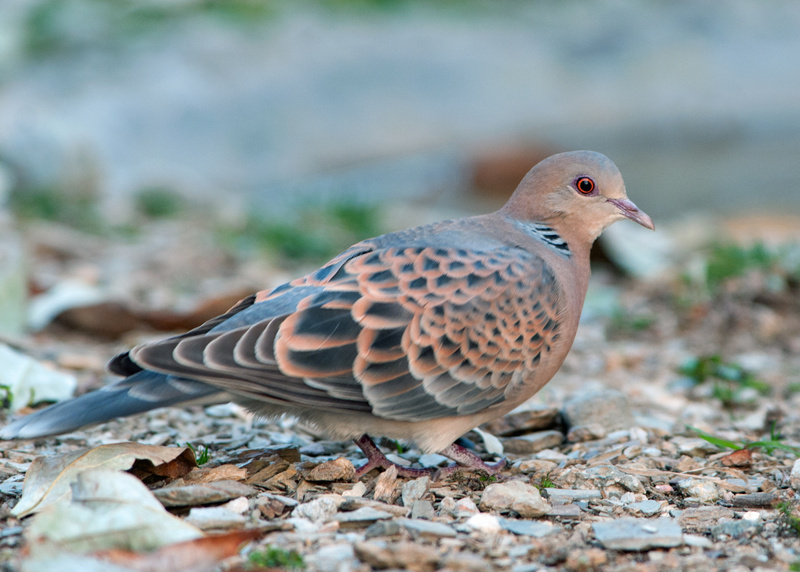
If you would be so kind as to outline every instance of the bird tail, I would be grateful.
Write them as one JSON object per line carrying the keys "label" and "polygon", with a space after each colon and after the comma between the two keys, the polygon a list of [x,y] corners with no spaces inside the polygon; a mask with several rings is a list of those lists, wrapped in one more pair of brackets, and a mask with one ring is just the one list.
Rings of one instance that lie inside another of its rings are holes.
{"label": "bird tail", "polygon": [[0,440],[29,439],[64,434],[88,426],[158,408],[189,402],[215,403],[228,400],[223,392],[202,382],[174,377],[145,370],[98,390],[67,401],[60,402],[19,419],[0,430]]}

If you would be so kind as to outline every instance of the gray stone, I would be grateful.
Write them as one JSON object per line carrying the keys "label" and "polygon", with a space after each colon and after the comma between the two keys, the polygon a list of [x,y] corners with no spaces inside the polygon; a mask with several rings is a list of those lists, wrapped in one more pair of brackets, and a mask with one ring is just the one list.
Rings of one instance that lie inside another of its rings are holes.
{"label": "gray stone", "polygon": [[215,482],[163,488],[153,491],[154,496],[167,508],[175,507],[196,506],[223,502],[243,496],[248,497],[256,494],[257,490],[245,484],[231,480],[224,480]]}
{"label": "gray stone", "polygon": [[398,535],[402,532],[402,528],[396,520],[379,520],[367,528],[364,533],[366,538],[380,538]]}
{"label": "gray stone", "polygon": [[527,483],[517,480],[491,484],[484,490],[481,498],[480,505],[483,509],[502,511],[513,510],[525,517],[541,516],[550,511],[550,505],[541,496],[538,489]]}
{"label": "gray stone", "polygon": [[430,468],[437,467],[446,466],[451,463],[451,460],[444,456],[434,453],[430,454],[424,454],[419,457],[418,461],[420,465],[426,468]]}
{"label": "gray stone", "polygon": [[564,440],[564,435],[560,431],[551,430],[547,431],[541,431],[516,437],[505,438],[501,440],[505,453],[511,454],[524,455],[532,454],[550,448],[560,445]]}
{"label": "gray stone", "polygon": [[403,486],[401,495],[403,506],[407,507],[411,507],[415,501],[423,498],[428,492],[430,484],[430,478],[426,476],[406,482]]}
{"label": "gray stone", "polygon": [[565,504],[563,505],[554,505],[548,513],[548,516],[567,518],[580,518],[583,514],[581,507],[576,504]]}
{"label": "gray stone", "polygon": [[314,569],[323,572],[340,570],[341,565],[347,562],[351,562],[355,557],[355,553],[352,544],[346,543],[339,543],[320,547],[313,555],[311,559],[314,564]]}
{"label": "gray stone", "polygon": [[592,489],[569,489],[547,488],[546,487],[545,492],[550,500],[554,502],[569,502],[577,500],[581,500],[602,499],[602,493],[600,490]]}
{"label": "gray stone", "polygon": [[713,545],[713,541],[706,537],[701,535],[689,534],[684,534],[684,543],[688,546],[704,548],[711,548]]}
{"label": "gray stone", "polygon": [[427,537],[431,538],[452,537],[456,536],[456,531],[450,526],[443,523],[409,519],[405,518],[399,518],[395,520],[399,525],[414,536]]}
{"label": "gray stone", "polygon": [[582,477],[602,490],[612,484],[617,484],[629,491],[637,493],[644,493],[644,488],[639,479],[632,475],[624,473],[612,465],[600,465],[586,469],[580,473]]}
{"label": "gray stone", "polygon": [[685,479],[679,480],[677,484],[680,490],[689,497],[695,498],[702,503],[712,503],[720,498],[721,492],[718,486],[713,481],[691,477]]}
{"label": "gray stone", "polygon": [[734,512],[730,509],[724,507],[712,506],[706,507],[695,507],[686,509],[677,514],[678,522],[682,528],[688,532],[706,533],[723,518],[733,518]]}
{"label": "gray stone", "polygon": [[247,519],[243,516],[223,507],[200,507],[190,509],[189,515],[185,518],[185,522],[203,530],[213,530],[234,529],[243,528]]}
{"label": "gray stone", "polygon": [[379,520],[389,519],[393,516],[388,512],[369,507],[363,507],[351,512],[344,512],[336,514],[331,520],[339,522],[341,527],[365,527]]}
{"label": "gray stone", "polygon": [[658,501],[652,500],[645,500],[645,501],[630,503],[625,507],[629,509],[635,511],[640,512],[647,516],[652,516],[656,514],[661,511],[661,505]]}
{"label": "gray stone", "polygon": [[539,538],[561,529],[547,522],[536,521],[532,520],[514,519],[500,518],[499,523],[502,528],[519,536],[529,536]]}
{"label": "gray stone", "polygon": [[675,520],[666,518],[652,519],[624,518],[612,521],[592,523],[592,527],[598,541],[607,549],[630,551],[642,551],[652,548],[673,547],[683,545],[682,530]]}
{"label": "gray stone", "polygon": [[673,437],[670,442],[676,446],[679,453],[694,457],[703,457],[710,453],[718,452],[719,450],[716,446],[701,438],[677,437]]}
{"label": "gray stone", "polygon": [[609,389],[582,393],[568,400],[564,405],[562,412],[565,421],[569,428],[592,425],[598,425],[605,429],[606,433],[620,429],[627,429],[635,425],[634,419],[626,396],[617,390]]}
{"label": "gray stone", "polygon": [[326,520],[336,514],[340,504],[332,498],[326,497],[320,497],[309,502],[297,505],[292,512],[292,516],[296,518],[304,518],[316,522]]}
{"label": "gray stone", "polygon": [[763,524],[759,521],[740,519],[733,519],[723,518],[711,528],[712,534],[716,537],[726,535],[735,538],[740,538],[748,536],[758,532],[763,528]]}
{"label": "gray stone", "polygon": [[435,516],[435,512],[432,503],[426,500],[415,500],[412,506],[411,513],[411,518],[416,519],[422,519],[431,520]]}

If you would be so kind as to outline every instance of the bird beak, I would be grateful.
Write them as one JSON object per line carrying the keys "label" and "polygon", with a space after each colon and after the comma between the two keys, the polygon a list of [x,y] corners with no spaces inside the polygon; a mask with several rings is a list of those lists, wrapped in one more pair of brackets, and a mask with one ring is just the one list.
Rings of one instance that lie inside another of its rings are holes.
{"label": "bird beak", "polygon": [[637,207],[633,202],[627,199],[608,199],[608,201],[615,205],[619,210],[622,215],[630,219],[651,230],[655,230],[654,224],[651,218]]}

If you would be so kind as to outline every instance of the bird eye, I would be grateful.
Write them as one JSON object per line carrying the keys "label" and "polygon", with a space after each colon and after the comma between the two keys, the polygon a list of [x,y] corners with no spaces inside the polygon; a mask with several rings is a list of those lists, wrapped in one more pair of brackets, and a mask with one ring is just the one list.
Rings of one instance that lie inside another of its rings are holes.
{"label": "bird eye", "polygon": [[595,183],[591,178],[587,177],[580,177],[576,182],[576,186],[579,191],[583,194],[589,194],[593,192],[595,188]]}

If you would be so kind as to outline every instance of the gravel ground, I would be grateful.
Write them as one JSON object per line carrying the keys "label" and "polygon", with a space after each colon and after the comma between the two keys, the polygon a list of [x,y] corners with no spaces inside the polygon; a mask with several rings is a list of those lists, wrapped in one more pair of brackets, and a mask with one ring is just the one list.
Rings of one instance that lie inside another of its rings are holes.
{"label": "gravel ground", "polygon": [[[800,511],[795,498],[800,485],[800,464],[792,447],[800,447],[800,307],[797,281],[788,276],[776,287],[773,269],[750,270],[699,293],[680,267],[657,280],[633,281],[598,265],[588,303],[593,312],[580,328],[573,350],[556,378],[524,409],[482,429],[498,438],[511,465],[495,478],[463,472],[444,479],[403,479],[390,472],[374,471],[353,483],[353,467],[364,461],[354,444],[329,441],[291,420],[263,422],[230,405],[153,412],[52,439],[0,443],[0,557],[4,569],[54,569],[27,541],[33,516],[18,520],[10,512],[20,498],[23,476],[35,458],[124,441],[155,445],[208,447],[209,459],[200,469],[224,491],[213,494],[188,488],[192,479],[151,478],[146,483],[174,514],[209,532],[259,528],[261,534],[242,551],[219,562],[217,570],[256,569],[250,554],[265,554],[266,547],[278,547],[288,559],[295,550],[308,570],[595,570],[794,570],[800,568]],[[27,232],[35,259],[32,281],[42,290],[70,278],[87,276],[143,322],[113,340],[87,326],[92,320],[63,317],[18,344],[27,354],[77,376],[81,392],[104,383],[104,361],[123,348],[157,334],[151,326],[165,327],[164,313],[144,315],[141,308],[195,308],[215,295],[274,285],[296,272],[277,271],[263,259],[239,260],[180,223],[157,225],[136,246],[111,240],[86,251],[73,231]],[[383,449],[405,465],[436,467],[445,459],[383,441]],[[465,437],[488,459],[496,458],[496,440],[473,431]],[[764,444],[735,452],[709,441]],[[690,426],[713,436],[703,440]],[[162,500],[180,493],[182,501]],[[80,311],[92,316],[96,306]]]}

